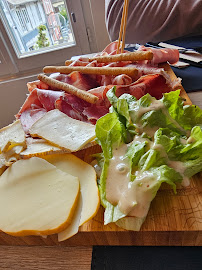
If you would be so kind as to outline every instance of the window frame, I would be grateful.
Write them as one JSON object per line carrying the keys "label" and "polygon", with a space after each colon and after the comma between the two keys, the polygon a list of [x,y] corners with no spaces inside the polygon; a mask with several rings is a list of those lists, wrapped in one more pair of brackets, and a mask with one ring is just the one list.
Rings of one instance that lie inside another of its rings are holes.
{"label": "window frame", "polygon": [[[69,16],[74,34],[76,44],[72,46],[59,47],[55,50],[50,50],[41,54],[37,54],[24,57],[18,58],[17,54],[12,44],[11,40],[11,36],[7,34],[6,29],[4,23],[0,20],[0,28],[1,32],[0,39],[0,60],[2,60],[2,65],[0,62],[0,77],[6,75],[11,75],[25,72],[29,72],[32,70],[40,69],[46,65],[60,64],[64,64],[65,60],[70,58],[75,55],[79,55],[84,54],[91,53],[90,46],[87,34],[85,22],[81,4],[81,0],[65,0],[66,4],[69,14]],[[72,18],[71,13],[74,13],[76,17],[76,22],[73,22]],[[7,62],[7,67],[4,69],[3,64]],[[89,10],[89,17],[91,14]],[[4,59],[1,58],[2,54]]]}

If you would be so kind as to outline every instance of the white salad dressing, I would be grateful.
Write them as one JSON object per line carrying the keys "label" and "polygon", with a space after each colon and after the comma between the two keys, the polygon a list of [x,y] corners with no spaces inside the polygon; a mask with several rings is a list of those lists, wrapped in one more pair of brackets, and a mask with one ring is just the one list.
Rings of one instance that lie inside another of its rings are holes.
{"label": "white salad dressing", "polygon": [[119,206],[120,211],[127,215],[128,214],[130,215],[128,216],[144,217],[147,215],[150,205],[151,202],[153,198],[153,194],[150,189],[153,183],[156,179],[154,175],[153,174],[146,171],[144,172],[138,172],[136,177],[134,181],[128,183],[128,187],[123,192],[118,204]]}
{"label": "white salad dressing", "polygon": [[109,163],[108,172],[106,183],[106,199],[111,203],[114,205],[117,205],[121,196],[122,192],[126,189],[129,181],[130,181],[129,170],[129,166],[128,159],[124,158],[124,156],[127,150],[127,145],[123,144],[120,148],[116,149],[114,149],[113,154],[113,156]]}
{"label": "white salad dressing", "polygon": [[184,145],[187,144],[187,140],[183,138],[180,138],[180,142]]}
{"label": "white salad dressing", "polygon": [[[118,204],[121,212],[127,215],[128,214],[133,215],[139,217],[145,217],[150,207],[150,203],[153,198],[153,194],[149,189],[156,177],[151,173],[147,172],[141,172],[137,171],[135,180],[132,182],[130,181],[129,166],[129,160],[123,156],[127,153],[127,145],[123,144],[120,148],[114,149],[113,153],[113,157],[110,161],[108,169],[108,173],[106,181],[106,198],[111,204],[116,205]],[[141,142],[147,141],[151,143],[147,138],[142,138],[136,135],[134,141]]]}
{"label": "white salad dressing", "polygon": [[155,100],[155,99],[151,102],[150,106],[146,107],[141,106],[138,108],[137,115],[138,119],[140,117],[147,112],[154,110],[157,110],[165,108],[165,105],[159,100]]}
{"label": "white salad dressing", "polygon": [[187,143],[191,144],[195,142],[196,141],[193,137],[189,137],[187,141]]}
{"label": "white salad dressing", "polygon": [[168,161],[168,156],[164,148],[161,144],[158,144],[154,143],[152,147],[153,150],[155,150],[159,151],[162,158],[166,158]]}
{"label": "white salad dressing", "polygon": [[[166,107],[162,101],[154,99],[148,107],[139,106],[135,111],[137,118],[139,118],[144,114],[148,112],[153,110],[157,111],[161,109],[166,116],[170,121],[172,123],[180,130],[184,133],[187,133],[188,136],[188,131],[185,131],[178,123],[178,122],[171,117]],[[142,125],[139,125],[137,124],[138,129],[142,132],[143,130],[151,137],[153,136],[156,131],[157,131],[159,127],[158,126],[150,127],[147,126],[143,128]]]}

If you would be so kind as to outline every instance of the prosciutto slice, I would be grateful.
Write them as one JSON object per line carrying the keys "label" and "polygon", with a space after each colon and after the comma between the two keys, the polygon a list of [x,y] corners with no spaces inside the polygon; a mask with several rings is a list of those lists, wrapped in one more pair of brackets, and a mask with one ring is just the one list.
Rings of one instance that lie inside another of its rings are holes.
{"label": "prosciutto slice", "polygon": [[94,77],[87,74],[82,74],[81,72],[75,71],[68,75],[64,74],[61,74],[57,75],[54,77],[52,76],[53,78],[62,82],[64,82],[72,85],[82,90],[88,90],[97,87],[98,85],[97,81],[94,79],[92,78]]}
{"label": "prosciutto slice", "polygon": [[167,84],[165,79],[162,75],[158,74],[154,74],[150,75],[147,75],[143,76],[135,82],[125,87],[123,86],[117,88],[116,94],[118,97],[125,93],[128,93],[134,96],[138,99],[142,97],[144,95],[148,93],[152,96],[158,99],[162,98],[163,94],[164,93],[172,91],[172,87],[171,86]]}
{"label": "prosciutto slice", "polygon": [[143,51],[152,51],[153,53],[153,58],[151,62],[151,63],[155,65],[156,64],[167,62],[171,63],[169,64],[174,64],[179,61],[179,51],[176,49],[165,48],[159,49],[142,46],[140,46],[138,50]]}
{"label": "prosciutto slice", "polygon": [[164,92],[165,93],[172,91],[172,89],[171,85],[167,84],[165,79],[162,75],[158,74],[152,74],[154,75],[149,75],[143,76],[139,79],[133,84],[129,86],[129,93],[134,96],[138,99],[143,96],[136,92],[138,91],[139,93],[141,89],[143,95],[147,94],[148,93],[152,96],[158,99],[162,98]]}
{"label": "prosciutto slice", "polygon": [[64,95],[64,92],[58,91],[45,90],[36,88],[35,89],[31,91],[21,108],[17,115],[16,114],[16,118],[21,120],[22,125],[25,132],[28,133],[29,128],[33,125],[34,122],[44,115],[47,111],[55,109],[55,103],[57,99]]}
{"label": "prosciutto slice", "polygon": [[31,126],[47,112],[54,109],[58,109],[70,117],[81,121],[88,122],[95,124],[97,119],[107,113],[110,105],[108,100],[104,96],[107,90],[97,91],[97,96],[99,97],[99,101],[97,105],[91,104],[73,95],[65,93],[61,91],[49,90],[44,90],[36,88],[31,91],[20,110],[16,116],[17,119],[20,119],[24,130],[27,135]]}
{"label": "prosciutto slice", "polygon": [[104,106],[91,105],[93,106],[87,107],[85,108],[83,112],[83,113],[87,118],[90,123],[95,125],[97,120],[101,117],[108,113],[109,111],[109,110],[106,106],[102,105]]}
{"label": "prosciutto slice", "polygon": [[22,112],[20,116],[16,118],[20,118],[20,119],[23,129],[27,135],[29,132],[29,130],[34,123],[39,119],[47,112],[44,108],[36,109],[31,109],[31,108]]}
{"label": "prosciutto slice", "polygon": [[70,117],[78,120],[86,122],[88,121],[87,117],[83,114],[83,110],[87,107],[91,105],[90,104],[75,96],[68,94],[64,94],[66,95],[62,96],[56,101],[55,106],[58,109]]}
{"label": "prosciutto slice", "polygon": [[49,88],[49,87],[46,83],[39,81],[41,80],[35,80],[37,81],[29,82],[27,83],[28,91],[30,92],[36,88],[40,89],[44,89],[48,90]]}
{"label": "prosciutto slice", "polygon": [[[159,100],[163,95],[163,93],[169,92],[173,90],[173,88],[172,84],[167,83],[166,79],[160,74],[149,74],[151,75],[147,75],[143,76],[135,82],[132,83],[128,85],[109,85],[105,87],[100,87],[90,90],[90,92],[99,97],[100,101],[99,100],[100,104],[104,104],[104,100],[105,100],[107,100],[106,95],[107,91],[113,87],[114,86],[116,86],[116,93],[117,97],[121,96],[122,94],[126,93],[130,94],[134,96],[138,99],[142,97],[144,95],[148,93],[155,97]],[[105,104],[105,107],[109,108],[110,104],[108,103],[109,104]],[[102,99],[103,99],[103,101],[100,100]]]}

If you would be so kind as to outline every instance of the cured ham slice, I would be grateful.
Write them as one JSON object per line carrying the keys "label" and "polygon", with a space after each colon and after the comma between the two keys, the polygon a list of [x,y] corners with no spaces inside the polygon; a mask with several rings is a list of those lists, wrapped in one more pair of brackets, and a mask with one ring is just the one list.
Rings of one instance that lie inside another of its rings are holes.
{"label": "cured ham slice", "polygon": [[93,105],[89,107],[87,107],[85,108],[83,112],[83,113],[87,118],[90,123],[95,125],[97,120],[101,117],[108,113],[109,111],[109,109],[105,106],[99,106]]}
{"label": "cured ham slice", "polygon": [[33,109],[31,110],[43,108],[47,111],[54,109],[55,107],[54,105],[56,100],[62,95],[64,95],[64,92],[58,91],[44,90],[35,88],[35,89],[31,91],[21,108],[17,115],[18,118],[22,113],[23,112],[29,109]]}
{"label": "cured ham slice", "polygon": [[115,77],[112,81],[112,84],[117,85],[128,85],[132,83],[132,78],[129,76],[125,74],[121,74],[123,75],[119,75]]}
{"label": "cured ham slice", "polygon": [[102,52],[104,53],[105,52],[109,54],[117,50],[118,41],[113,41],[115,42],[112,42],[106,46],[104,50]]}
{"label": "cured ham slice", "polygon": [[91,76],[87,74],[82,74],[81,72],[75,71],[68,75],[62,74],[60,74],[54,77],[54,79],[70,84],[82,90],[88,90],[96,87],[99,86],[96,80]]}
{"label": "cured ham slice", "polygon": [[153,58],[151,62],[153,64],[157,64],[161,63],[168,62],[171,64],[174,64],[179,61],[179,51],[176,49],[165,48],[159,49],[142,46],[140,46],[138,50],[143,51],[152,51],[153,53]]}
{"label": "cured ham slice", "polygon": [[171,85],[167,84],[165,79],[162,75],[158,74],[153,74],[151,75],[147,75],[143,76],[134,83],[130,84],[131,85],[125,86],[117,87],[116,94],[118,97],[125,93],[128,93],[134,96],[138,99],[142,97],[144,95],[148,93],[154,97],[158,99],[162,98],[163,94],[164,93],[172,91],[172,89]]}
{"label": "cured ham slice", "polygon": [[[152,51],[153,53],[153,60],[151,61],[152,65],[155,65],[161,63],[168,62],[171,64],[178,62],[179,58],[179,51],[175,49],[165,48],[159,49],[142,46],[140,46],[138,50],[143,51]],[[102,51],[105,52],[106,52],[111,55],[116,53],[118,42],[116,41],[111,43]]]}
{"label": "cured ham slice", "polygon": [[89,90],[89,92],[95,95],[99,98],[99,101],[95,104],[98,106],[106,106],[104,107],[109,108],[111,106],[109,101],[106,96],[107,91],[113,87],[115,85],[109,85],[107,86],[100,86],[100,87]]}
{"label": "cured ham slice", "polygon": [[[95,123],[99,116],[103,116],[107,112],[110,105],[108,100],[106,98],[106,92],[108,89],[99,93],[98,90],[97,96],[99,97],[100,101],[97,107],[75,96],[65,93],[61,91],[45,90],[35,88],[28,96],[24,103],[22,107],[16,116],[17,119],[20,119],[23,128],[26,134],[28,134],[31,127],[34,123],[38,120],[47,112],[51,110],[58,109],[70,117],[84,122],[88,122]],[[93,107],[91,109],[87,109],[87,108],[91,106]],[[105,97],[104,99],[103,93],[105,93]],[[93,111],[95,115],[93,117]],[[86,110],[85,113],[82,112]]]}
{"label": "cured ham slice", "polygon": [[22,112],[19,118],[20,118],[20,120],[24,131],[27,135],[29,132],[29,130],[34,123],[39,119],[47,112],[44,108],[39,108],[41,109],[29,109]]}
{"label": "cured ham slice", "polygon": [[37,81],[29,82],[27,83],[28,91],[30,92],[36,88],[41,89],[47,89],[45,90],[49,89],[49,87],[46,83],[39,81],[41,80],[35,80]]}
{"label": "cured ham slice", "polygon": [[48,111],[55,109],[55,103],[57,99],[64,95],[64,92],[57,91],[45,90],[35,88],[35,89],[31,91],[20,110],[16,116],[17,119],[20,119],[25,133],[28,133],[30,127]]}
{"label": "cured ham slice", "polygon": [[59,109],[59,110],[67,115],[72,118],[78,120],[82,121],[87,122],[88,119],[87,118],[83,113],[84,108],[85,108],[91,105],[85,101],[84,101],[77,97],[69,94],[64,94],[66,95],[59,97],[61,98],[57,100],[55,104],[55,108]]}

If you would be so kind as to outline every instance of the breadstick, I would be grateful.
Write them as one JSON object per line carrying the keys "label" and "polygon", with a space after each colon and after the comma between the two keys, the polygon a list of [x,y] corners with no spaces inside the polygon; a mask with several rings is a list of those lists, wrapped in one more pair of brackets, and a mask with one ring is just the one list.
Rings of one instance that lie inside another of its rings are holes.
{"label": "breadstick", "polygon": [[76,96],[82,99],[83,100],[87,101],[89,103],[95,104],[99,98],[96,96],[88,92],[77,88],[72,85],[62,82],[59,81],[55,79],[49,77],[43,74],[39,74],[38,77],[39,80],[49,85],[50,86],[63,90],[68,93]]}
{"label": "breadstick", "polygon": [[[153,56],[153,53],[150,51],[134,51],[136,52],[123,53],[121,54],[100,56],[89,58],[89,62],[96,60],[97,62],[102,63],[114,62],[123,61],[130,61],[134,62],[135,61],[148,60],[152,60]],[[71,60],[66,60],[65,63],[66,66],[70,65],[73,61]]]}
{"label": "breadstick", "polygon": [[134,77],[137,75],[138,71],[138,70],[134,68],[116,67],[91,67],[73,66],[46,66],[48,67],[44,67],[43,72],[46,73],[50,73],[59,72],[64,74],[68,74],[74,71],[79,71],[85,74],[90,74],[109,75],[115,75],[113,76],[124,74],[131,76],[129,77]]}
{"label": "breadstick", "polygon": [[67,66],[74,62],[73,60],[66,60],[65,63],[66,67]]}
{"label": "breadstick", "polygon": [[126,53],[112,55],[104,56],[100,56],[88,59],[91,61],[96,60],[98,61],[96,62],[102,62],[106,63],[109,62],[126,61],[135,61],[148,60],[152,60],[153,56],[153,53],[150,51],[138,51],[134,52]]}

